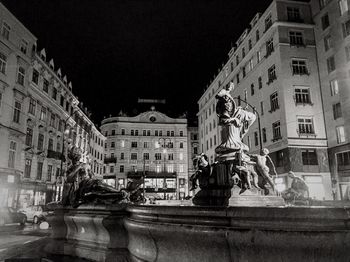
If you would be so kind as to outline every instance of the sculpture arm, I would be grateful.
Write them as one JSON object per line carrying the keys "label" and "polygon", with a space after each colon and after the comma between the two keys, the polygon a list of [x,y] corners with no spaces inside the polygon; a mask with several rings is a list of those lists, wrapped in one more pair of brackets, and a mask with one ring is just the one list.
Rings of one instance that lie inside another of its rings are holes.
{"label": "sculpture arm", "polygon": [[276,172],[275,166],[271,158],[267,155],[266,158],[267,156],[267,161],[268,159],[271,164],[273,173],[274,173],[276,177],[278,177],[277,170]]}

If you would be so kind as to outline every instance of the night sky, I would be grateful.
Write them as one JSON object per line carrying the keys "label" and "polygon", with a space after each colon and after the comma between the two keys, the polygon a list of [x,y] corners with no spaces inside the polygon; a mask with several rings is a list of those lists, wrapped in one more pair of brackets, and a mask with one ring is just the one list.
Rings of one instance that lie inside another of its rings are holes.
{"label": "night sky", "polygon": [[207,85],[227,58],[228,52],[256,13],[264,11],[272,0],[229,0],[225,1],[215,0],[86,0],[2,0],[5,6],[38,38],[38,51],[45,46],[48,60],[53,58],[57,69],[61,67],[63,75],[67,75],[68,81],[72,81],[74,93],[92,113],[92,118],[98,125],[104,116],[117,115],[120,109],[130,113],[135,112],[137,97],[167,99],[167,114],[175,117],[187,111],[193,119],[198,109],[197,102]]}

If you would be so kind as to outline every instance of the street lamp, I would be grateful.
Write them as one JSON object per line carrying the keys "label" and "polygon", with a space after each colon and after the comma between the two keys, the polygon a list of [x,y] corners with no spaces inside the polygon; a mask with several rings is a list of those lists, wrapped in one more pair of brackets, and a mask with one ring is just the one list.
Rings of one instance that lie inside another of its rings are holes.
{"label": "street lamp", "polygon": [[[262,141],[261,128],[260,115],[256,109],[256,108],[251,105],[245,100],[244,100],[239,97],[234,97],[234,99],[236,99],[240,101],[240,102],[244,102],[246,105],[250,107],[257,116],[258,122],[259,141],[260,145],[260,151],[262,148]],[[245,99],[246,97],[246,92],[245,94]]]}
{"label": "street lamp", "polygon": [[166,193],[165,191],[167,187],[166,182],[166,160],[167,148],[169,148],[171,143],[171,139],[167,138],[159,138],[159,143],[163,149],[163,153],[164,155],[163,159],[164,161],[163,174],[164,176],[163,181],[164,199],[166,199]]}

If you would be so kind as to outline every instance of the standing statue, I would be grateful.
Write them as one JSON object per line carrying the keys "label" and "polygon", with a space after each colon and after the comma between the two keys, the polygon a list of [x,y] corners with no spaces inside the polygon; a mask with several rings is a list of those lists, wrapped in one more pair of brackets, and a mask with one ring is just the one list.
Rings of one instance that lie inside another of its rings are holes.
{"label": "standing statue", "polygon": [[237,107],[230,93],[234,88],[234,84],[231,82],[229,86],[222,89],[216,96],[218,100],[216,107],[216,112],[219,118],[219,125],[222,126],[222,141],[219,145],[215,150],[216,153],[220,155],[228,155],[235,152],[240,151],[245,152],[249,151],[249,147],[242,142],[242,139],[247,132],[249,128],[254,122],[256,118],[255,114],[252,113],[245,110],[241,107]]}
{"label": "standing statue", "polygon": [[267,164],[269,163],[271,165],[273,174],[277,177],[277,173],[273,162],[269,156],[269,151],[267,148],[263,148],[260,153],[260,155],[255,154],[251,155],[250,156],[252,160],[256,162],[256,168],[258,172],[262,177],[270,185],[273,190],[274,192],[275,190],[275,185],[270,174],[269,175],[270,170]]}
{"label": "standing statue", "polygon": [[83,163],[79,161],[81,158],[81,153],[79,149],[73,146],[68,153],[68,157],[71,163],[67,170],[67,174],[63,189],[61,205],[65,206],[69,206],[76,207],[84,203],[122,203],[127,202],[128,197],[129,197],[127,192],[118,191],[118,190],[104,183],[99,179],[95,178],[88,165]]}
{"label": "standing statue", "polygon": [[199,179],[199,186],[201,190],[197,192],[192,201],[196,205],[213,205],[224,206],[228,205],[233,185],[236,184],[241,188],[240,194],[246,190],[252,188],[252,184],[257,190],[264,190],[265,195],[269,194],[269,190],[266,186],[268,183],[275,192],[275,185],[272,178],[269,174],[270,170],[267,164],[272,165],[272,172],[277,175],[274,165],[270,157],[268,156],[269,152],[267,149],[262,149],[260,154],[248,154],[249,148],[242,140],[256,119],[256,115],[241,107],[237,107],[230,93],[234,89],[234,85],[231,81],[230,86],[226,86],[216,94],[217,101],[216,108],[216,112],[219,119],[218,123],[221,127],[221,142],[215,150],[217,155],[216,162],[210,165],[204,157],[199,157],[200,162],[203,166],[198,168],[198,171],[191,177],[192,185],[191,191],[197,188],[196,180]]}

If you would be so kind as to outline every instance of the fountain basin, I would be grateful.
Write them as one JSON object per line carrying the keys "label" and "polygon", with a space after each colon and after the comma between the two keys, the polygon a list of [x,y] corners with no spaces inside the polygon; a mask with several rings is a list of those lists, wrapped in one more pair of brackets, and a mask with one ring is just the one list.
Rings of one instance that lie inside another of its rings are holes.
{"label": "fountain basin", "polygon": [[52,232],[50,241],[46,246],[45,251],[50,254],[78,257],[95,261],[128,261],[128,254],[127,245],[128,241],[127,237],[127,233],[124,226],[124,219],[127,215],[126,209],[126,205],[83,205],[76,208],[60,208],[56,209],[53,216],[48,217],[48,221],[52,228]]}
{"label": "fountain basin", "polygon": [[193,262],[218,261],[347,261],[350,255],[350,208],[312,207],[245,207],[241,206],[229,207],[209,207],[187,206],[180,207],[168,206],[129,206],[127,210],[128,216],[125,220],[125,226],[128,233],[128,250],[133,261],[189,261]]}

